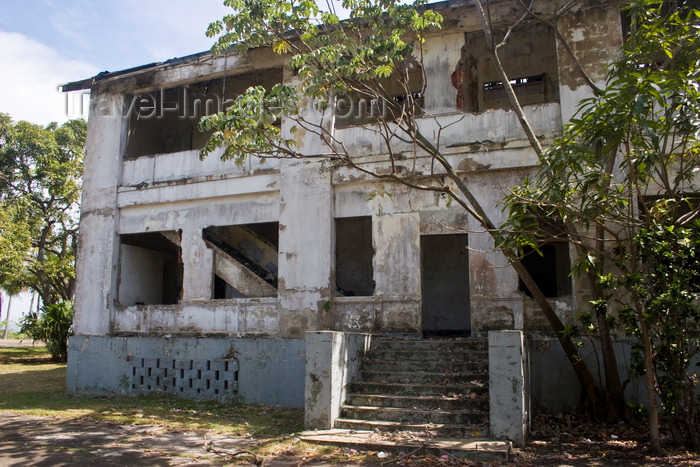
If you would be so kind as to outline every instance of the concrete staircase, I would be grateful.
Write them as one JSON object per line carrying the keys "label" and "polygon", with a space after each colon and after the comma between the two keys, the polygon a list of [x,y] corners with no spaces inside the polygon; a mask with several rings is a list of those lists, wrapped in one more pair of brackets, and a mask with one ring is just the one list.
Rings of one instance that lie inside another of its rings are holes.
{"label": "concrete staircase", "polygon": [[335,428],[388,431],[393,430],[429,432],[432,436],[446,437],[465,436],[488,437],[489,417],[488,372],[488,345],[486,339],[468,338],[420,340],[414,339],[375,339],[362,362],[360,378],[351,384],[346,403],[342,406],[341,417],[335,421]]}

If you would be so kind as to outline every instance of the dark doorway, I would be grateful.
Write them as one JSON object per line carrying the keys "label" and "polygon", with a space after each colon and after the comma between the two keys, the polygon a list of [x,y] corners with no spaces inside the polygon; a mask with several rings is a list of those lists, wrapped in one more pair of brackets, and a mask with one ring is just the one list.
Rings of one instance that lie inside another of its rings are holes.
{"label": "dark doorway", "polygon": [[344,218],[335,219],[336,242],[335,263],[336,291],[338,295],[347,296],[373,296],[375,285],[373,278],[373,262],[374,250],[372,244],[372,218],[368,217]]}
{"label": "dark doorway", "polygon": [[469,293],[468,234],[448,234],[444,235],[421,235],[422,298],[422,310],[423,332],[426,337],[445,336],[464,336],[470,334],[471,324]]}

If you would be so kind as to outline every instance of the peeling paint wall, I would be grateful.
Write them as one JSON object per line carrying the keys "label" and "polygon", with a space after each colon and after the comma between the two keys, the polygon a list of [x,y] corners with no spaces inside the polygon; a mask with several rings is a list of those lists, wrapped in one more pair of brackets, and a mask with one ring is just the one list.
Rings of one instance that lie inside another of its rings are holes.
{"label": "peeling paint wall", "polygon": [[[557,25],[578,58],[582,68],[597,86],[604,86],[606,76],[605,66],[617,57],[617,53],[623,42],[620,11],[619,7],[621,2],[616,0],[609,2],[589,2],[593,5],[578,5],[568,14],[561,17]],[[562,45],[557,43],[562,113],[562,120],[567,123],[575,112],[578,102],[593,95],[591,90],[584,82],[571,56],[564,51]]]}

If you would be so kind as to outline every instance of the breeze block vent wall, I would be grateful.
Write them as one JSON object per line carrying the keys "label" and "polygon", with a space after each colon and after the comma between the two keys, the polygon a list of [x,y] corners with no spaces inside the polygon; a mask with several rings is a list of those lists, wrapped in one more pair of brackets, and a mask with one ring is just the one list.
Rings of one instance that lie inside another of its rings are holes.
{"label": "breeze block vent wall", "polygon": [[237,359],[189,360],[154,358],[133,358],[131,387],[134,393],[142,394],[163,393],[183,397],[192,397],[198,399],[235,399],[238,394],[238,372],[239,368]]}

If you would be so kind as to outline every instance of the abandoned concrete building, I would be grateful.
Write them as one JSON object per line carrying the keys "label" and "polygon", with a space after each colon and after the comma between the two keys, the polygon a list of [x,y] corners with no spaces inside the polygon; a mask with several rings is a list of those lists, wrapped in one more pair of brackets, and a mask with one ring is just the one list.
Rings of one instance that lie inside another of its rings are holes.
{"label": "abandoned concrete building", "polygon": [[[196,128],[208,96],[239,93],[251,86],[294,81],[294,73],[285,66],[285,57],[257,48],[244,56],[203,53],[69,83],[63,90],[91,90],[77,273],[75,332],[69,344],[68,387],[71,393],[159,393],[305,408],[308,426],[368,426],[373,416],[386,426],[419,421],[391,418],[401,407],[377,408],[380,388],[444,386],[454,394],[469,386],[481,405],[469,410],[454,406],[458,419],[440,418],[448,403],[417,411],[406,393],[408,411],[435,425],[485,426],[481,432],[521,441],[531,403],[557,410],[576,405],[577,391],[556,389],[577,386],[556,341],[542,339],[530,345],[525,333],[547,331],[546,323],[491,240],[458,205],[439,195],[387,184],[323,160],[263,160],[251,155],[241,167],[212,156],[200,161],[199,152],[208,137]],[[484,47],[484,35],[471,0],[451,0],[430,5],[445,17],[444,27],[430,34],[423,47],[425,125],[441,122],[447,154],[496,221],[504,219],[499,202],[505,190],[533,172],[538,161],[507,102]],[[571,60],[546,24],[531,22],[516,29],[502,57],[533,127],[546,144],[556,138],[582,98],[590,95]],[[600,83],[623,38],[618,2],[587,0],[559,20],[558,26],[591,77]],[[564,245],[551,246],[529,266],[565,322],[569,322],[587,294],[568,274],[569,252]],[[369,161],[382,159],[379,141],[351,121],[335,129],[339,138]],[[519,1],[492,1],[492,15],[502,27],[519,18]],[[464,363],[444,361],[447,352],[466,355]],[[304,151],[315,152],[313,136],[303,137]],[[414,381],[410,374],[432,375],[443,379]],[[434,370],[419,371],[418,354]],[[449,334],[462,339],[416,339]],[[462,377],[446,383],[445,372]],[[471,420],[478,411],[485,419]]]}

